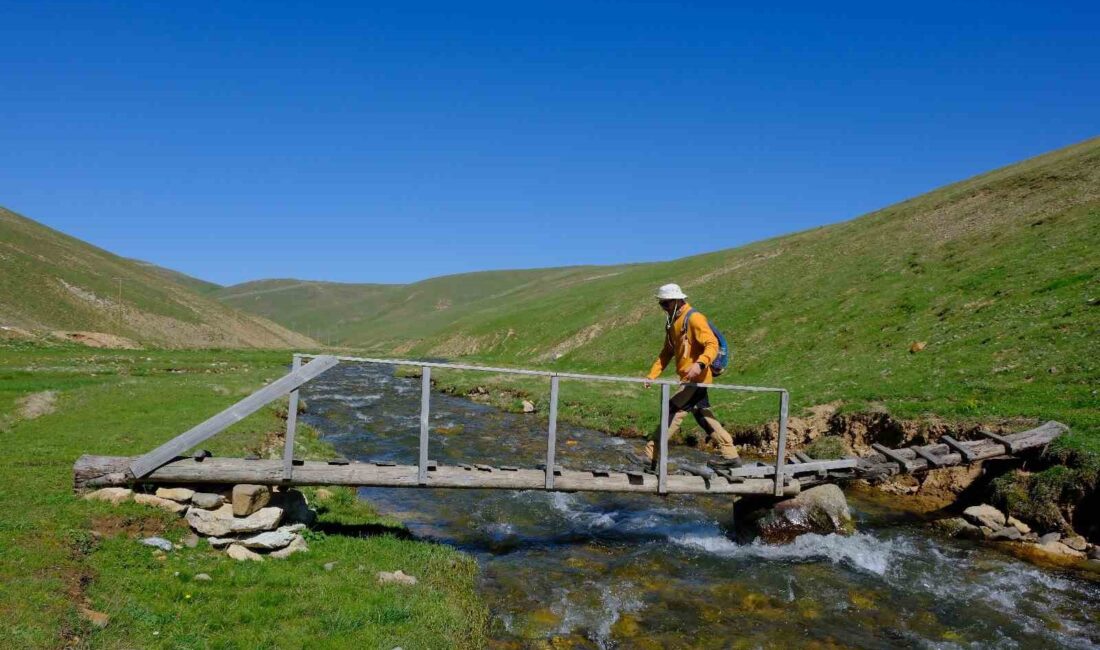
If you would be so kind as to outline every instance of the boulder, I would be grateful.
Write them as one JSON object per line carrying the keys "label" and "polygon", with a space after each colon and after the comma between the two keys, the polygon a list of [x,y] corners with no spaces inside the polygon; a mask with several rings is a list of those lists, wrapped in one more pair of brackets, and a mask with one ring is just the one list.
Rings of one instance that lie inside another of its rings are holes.
{"label": "boulder", "polygon": [[1059,556],[1084,559],[1085,555],[1084,553],[1073,549],[1058,541],[1052,541],[1037,545],[1039,549],[1051,554]]}
{"label": "boulder", "polygon": [[996,531],[988,537],[989,539],[995,541],[1016,541],[1022,539],[1022,534],[1015,526],[1007,526]]}
{"label": "boulder", "polygon": [[417,579],[413,576],[406,574],[401,570],[391,572],[379,572],[377,575],[378,582],[381,584],[391,584],[414,585],[418,583]]}
{"label": "boulder", "polygon": [[153,495],[140,493],[134,495],[133,499],[137,503],[144,505],[154,506],[173,513],[178,514],[182,513],[188,510],[187,506],[176,502]]}
{"label": "boulder", "polygon": [[1087,550],[1088,546],[1087,540],[1083,536],[1077,535],[1062,538],[1061,543],[1073,550],[1083,552]]}
{"label": "boulder", "polygon": [[131,499],[133,495],[133,491],[131,489],[119,487],[106,487],[84,495],[84,499],[106,501],[113,505],[117,505]]}
{"label": "boulder", "polygon": [[264,550],[274,550],[281,549],[289,545],[297,536],[293,533],[276,530],[272,531],[264,532],[254,536],[239,540],[237,543],[246,548]]}
{"label": "boulder", "polygon": [[848,534],[854,532],[854,524],[844,494],[837,485],[827,484],[808,489],[794,497],[780,502],[753,522],[757,535],[766,543],[785,543],[804,533],[814,533],[825,534],[833,533]]}
{"label": "boulder", "polygon": [[980,528],[970,523],[961,517],[956,517],[952,518],[944,519],[934,521],[932,525],[949,535],[957,538],[977,540],[982,538],[982,532]]}
{"label": "boulder", "polygon": [[270,557],[278,559],[284,559],[297,552],[307,552],[309,549],[306,540],[300,535],[295,535],[293,540],[284,548],[275,551],[269,554]]}
{"label": "boulder", "polygon": [[272,505],[282,508],[284,512],[284,521],[291,523],[299,523],[308,526],[314,524],[317,518],[317,513],[309,507],[307,499],[303,493],[295,489],[286,489],[275,494],[272,501]]}
{"label": "boulder", "polygon": [[255,533],[275,529],[280,522],[283,515],[282,509],[275,507],[264,508],[246,517],[240,518],[233,516],[233,507],[229,503],[216,510],[205,510],[198,508],[193,508],[188,511],[186,518],[189,524],[197,532],[203,535],[215,537],[223,537],[232,533]]}
{"label": "boulder", "polygon": [[1027,534],[1031,532],[1031,529],[1028,525],[1012,516],[1008,516],[1006,522],[1007,520],[1007,525],[1014,527],[1018,530],[1023,534]]}
{"label": "boulder", "polygon": [[277,507],[266,507],[244,518],[236,518],[232,520],[231,528],[231,532],[236,533],[252,533],[273,530],[277,528],[282,519],[284,513],[282,509]]}
{"label": "boulder", "polygon": [[232,496],[233,514],[238,517],[245,517],[265,507],[271,501],[271,489],[266,485],[240,484],[234,486],[232,490]]}
{"label": "boulder", "polygon": [[238,544],[231,544],[227,551],[228,556],[239,561],[249,560],[254,561],[263,561],[264,558],[260,555]]}
{"label": "boulder", "polygon": [[196,492],[191,498],[191,502],[192,506],[208,510],[220,508],[227,501],[223,495],[212,493]]}
{"label": "boulder", "polygon": [[963,517],[975,525],[980,526],[985,526],[996,531],[1002,528],[1006,525],[1006,516],[1000,510],[986,504],[976,506],[972,506],[963,510]]}
{"label": "boulder", "polygon": [[1061,533],[1057,532],[1051,532],[1040,536],[1039,541],[1040,544],[1044,544],[1052,542],[1058,542],[1061,538]]}
{"label": "boulder", "polygon": [[158,497],[185,504],[190,502],[196,491],[186,488],[161,488],[156,490],[155,495]]}

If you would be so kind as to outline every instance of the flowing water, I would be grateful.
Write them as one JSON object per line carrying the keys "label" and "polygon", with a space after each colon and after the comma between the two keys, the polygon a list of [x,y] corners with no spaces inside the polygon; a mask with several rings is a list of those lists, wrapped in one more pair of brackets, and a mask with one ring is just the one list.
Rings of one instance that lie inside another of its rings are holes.
{"label": "flowing water", "polygon": [[[1071,574],[1045,570],[968,542],[938,538],[920,523],[859,500],[851,502],[861,532],[851,536],[804,535],[788,546],[734,543],[731,500],[713,497],[549,493],[534,491],[371,489],[360,492],[383,512],[398,516],[419,537],[453,545],[475,556],[482,569],[482,590],[492,610],[498,647],[520,647],[551,638],[557,647],[606,648],[848,647],[1007,648],[1100,648],[1100,586]],[[337,366],[302,390],[310,406],[307,418],[347,458],[416,464],[419,429],[419,379],[395,377],[390,368],[361,365]],[[461,398],[432,393],[431,458],[449,464],[461,462],[535,467],[545,452],[545,421],[536,416],[505,413]],[[639,444],[567,425],[559,428],[559,464],[573,468],[623,466],[622,450]],[[671,456],[697,455],[695,451],[676,448]]]}

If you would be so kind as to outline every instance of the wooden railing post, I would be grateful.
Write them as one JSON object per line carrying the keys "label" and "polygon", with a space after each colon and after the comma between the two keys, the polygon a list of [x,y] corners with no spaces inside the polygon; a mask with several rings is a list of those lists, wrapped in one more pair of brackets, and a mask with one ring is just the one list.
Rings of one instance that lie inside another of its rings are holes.
{"label": "wooden railing post", "polygon": [[668,489],[667,482],[667,461],[669,426],[669,414],[670,386],[666,383],[661,383],[661,392],[660,433],[658,449],[659,456],[658,465],[658,494],[666,494]]}
{"label": "wooden railing post", "polygon": [[[294,448],[296,432],[296,426],[299,396],[299,388],[290,392],[288,404],[286,432],[285,436],[283,480],[288,481],[292,480]],[[302,360],[300,354],[293,354],[292,372],[299,370],[302,364]]]}
{"label": "wooden railing post", "polygon": [[559,379],[556,375],[551,377],[550,405],[549,410],[548,439],[547,443],[546,464],[545,489],[550,490],[554,489],[554,482],[556,459],[556,437],[559,389]]}
{"label": "wooden railing post", "polygon": [[780,394],[780,410],[778,428],[779,426],[777,446],[777,452],[775,474],[775,485],[774,496],[782,496],[784,488],[784,480],[783,473],[785,462],[785,450],[787,434],[787,425],[789,401],[789,393],[784,389]]}
{"label": "wooden railing post", "polygon": [[429,410],[430,406],[431,372],[431,367],[422,367],[422,384],[420,414],[420,429],[418,475],[418,484],[423,485],[427,484],[429,435]]}

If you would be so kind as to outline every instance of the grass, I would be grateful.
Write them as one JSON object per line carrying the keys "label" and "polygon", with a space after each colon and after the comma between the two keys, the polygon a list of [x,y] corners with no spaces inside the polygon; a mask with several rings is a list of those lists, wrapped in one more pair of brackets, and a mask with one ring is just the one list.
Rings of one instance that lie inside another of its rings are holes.
{"label": "grass", "polygon": [[[322,503],[321,524],[310,535],[310,552],[282,561],[240,564],[202,545],[163,554],[137,544],[135,538],[155,533],[177,541],[188,531],[179,518],[129,503],[118,507],[81,500],[72,493],[72,463],[82,453],[130,455],[150,449],[205,416],[214,413],[285,371],[286,353],[205,351],[95,351],[77,347],[0,343],[0,412],[8,416],[2,436],[7,451],[0,459],[0,472],[6,479],[0,486],[0,607],[0,647],[227,648],[309,647],[442,648],[483,646],[487,613],[475,591],[476,563],[453,549],[410,539],[398,523],[379,516],[347,490]],[[269,434],[282,426],[273,405],[204,444],[220,456],[259,450]],[[48,389],[59,392],[56,412],[31,420],[20,419],[12,412],[21,396]],[[411,588],[377,585],[375,573],[397,568],[417,576],[421,583]],[[326,456],[328,448],[305,430],[299,455]],[[78,614],[83,605],[112,617],[104,629],[94,628]],[[193,580],[200,571],[214,578],[208,583]],[[336,562],[336,570],[324,571],[326,562]]]}

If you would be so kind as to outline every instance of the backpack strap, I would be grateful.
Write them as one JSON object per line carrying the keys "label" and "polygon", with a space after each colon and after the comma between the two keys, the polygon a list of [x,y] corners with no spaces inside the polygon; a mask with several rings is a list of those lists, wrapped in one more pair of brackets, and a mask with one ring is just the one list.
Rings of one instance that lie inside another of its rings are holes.
{"label": "backpack strap", "polygon": [[687,332],[691,316],[697,311],[693,308],[685,314],[683,322],[681,328],[681,336]]}

